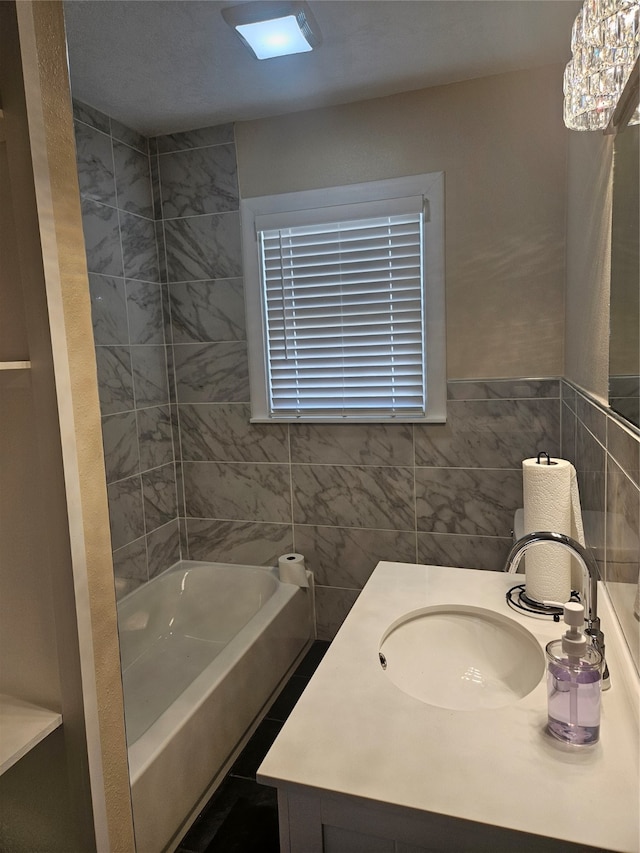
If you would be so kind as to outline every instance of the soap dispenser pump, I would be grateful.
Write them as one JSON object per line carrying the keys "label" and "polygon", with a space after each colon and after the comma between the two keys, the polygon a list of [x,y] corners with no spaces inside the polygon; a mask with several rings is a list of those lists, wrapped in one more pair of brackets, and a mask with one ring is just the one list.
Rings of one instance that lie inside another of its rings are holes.
{"label": "soap dispenser pump", "polygon": [[547,662],[548,730],[552,736],[567,743],[581,745],[594,744],[599,740],[602,657],[583,634],[584,618],[584,606],[577,602],[567,602],[564,606],[564,621],[569,626],[562,638],[548,643],[546,647]]}

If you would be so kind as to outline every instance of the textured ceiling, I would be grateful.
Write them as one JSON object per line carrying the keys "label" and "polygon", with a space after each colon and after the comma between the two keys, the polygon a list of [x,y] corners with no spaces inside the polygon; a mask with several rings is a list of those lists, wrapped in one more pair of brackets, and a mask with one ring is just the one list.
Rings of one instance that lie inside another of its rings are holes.
{"label": "textured ceiling", "polygon": [[254,60],[223,20],[219,10],[235,3],[216,0],[66,0],[65,5],[73,95],[146,134],[166,133],[235,120],[250,119],[365,99],[557,62],[568,62],[571,25],[581,3],[575,0],[308,0],[324,36],[322,45],[315,52],[263,61]]}

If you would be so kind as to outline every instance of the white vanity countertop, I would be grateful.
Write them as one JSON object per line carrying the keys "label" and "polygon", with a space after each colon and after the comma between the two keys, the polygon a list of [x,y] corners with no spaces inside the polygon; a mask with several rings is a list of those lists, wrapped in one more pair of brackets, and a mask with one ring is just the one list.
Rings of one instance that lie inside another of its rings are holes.
{"label": "white vanity countertop", "polygon": [[322,791],[444,815],[626,853],[640,851],[640,801],[639,680],[603,586],[599,585],[599,614],[605,636],[612,688],[602,694],[600,743],[589,747],[565,746],[546,734],[547,704],[545,677],[529,695],[507,707],[480,711],[454,711],[425,704],[399,690],[382,670],[377,653],[385,628],[408,611],[440,604],[461,604],[490,609],[520,623],[544,644],[561,636],[563,625],[514,612],[506,603],[505,595],[523,576],[473,570],[382,562],[376,569],[259,770],[258,781],[287,789]]}

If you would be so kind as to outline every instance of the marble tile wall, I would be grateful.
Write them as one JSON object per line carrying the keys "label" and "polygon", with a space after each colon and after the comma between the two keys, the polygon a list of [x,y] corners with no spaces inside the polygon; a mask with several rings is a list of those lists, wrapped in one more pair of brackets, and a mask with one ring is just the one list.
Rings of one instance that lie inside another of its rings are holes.
{"label": "marble tile wall", "polygon": [[166,287],[161,284],[159,244],[156,231],[148,143],[144,137],[91,107],[75,102],[74,109],[78,169],[90,287],[102,422],[116,588],[119,596],[147,581],[180,557],[175,457],[165,336]]}
{"label": "marble tile wall", "polygon": [[522,502],[521,459],[541,449],[558,454],[560,443],[560,404],[558,380],[450,382],[447,425],[250,425],[238,196],[232,126],[221,126],[152,140],[152,170],[159,178],[158,200],[163,218],[173,360],[181,448],[180,469],[183,551],[192,559],[273,564],[279,554],[293,549],[304,553],[316,576],[319,637],[332,638],[380,558],[500,569],[510,545],[514,511]]}
{"label": "marble tile wall", "polygon": [[[260,470],[244,470],[245,483],[253,481],[253,509],[248,509],[224,487],[227,468],[216,472],[215,465],[192,470],[191,460],[213,462],[234,457],[235,431],[242,429],[242,421],[233,405],[249,401],[248,374],[240,237],[239,205],[233,126],[227,125],[150,139],[155,214],[163,243],[162,275],[167,284],[167,309],[165,317],[165,333],[168,346],[170,389],[176,412],[176,438],[181,444],[177,473],[183,554],[189,556],[187,518],[254,518],[259,492],[269,488],[269,479],[261,483]],[[211,423],[211,408],[218,406],[227,411],[232,425],[224,433]],[[250,547],[245,558],[237,555],[231,562],[270,562],[266,557],[259,559]],[[270,457],[269,441],[264,450],[256,449],[260,462]],[[260,432],[251,432],[252,443],[260,445]],[[245,455],[236,451],[235,456],[241,462]],[[193,547],[193,558],[203,551]],[[220,447],[217,457],[212,445]],[[212,501],[220,504],[214,512]]]}
{"label": "marble tile wall", "polygon": [[609,379],[610,383],[610,403],[613,408],[634,424],[640,424],[640,375],[630,375],[618,376],[610,375]]}
{"label": "marble tile wall", "polygon": [[249,425],[249,404],[180,404],[180,414],[189,553],[191,558],[272,563],[281,552],[293,548],[305,555],[316,576],[319,632],[324,639],[333,636],[378,561],[384,559],[499,570],[509,549],[515,509],[522,505],[521,459],[541,449],[559,454],[559,381],[517,383],[499,380],[487,383],[449,382],[449,417],[447,425]]}
{"label": "marble tile wall", "polygon": [[[176,512],[180,522],[181,554],[192,559],[273,565],[279,554],[292,550],[303,552],[316,575],[319,637],[332,638],[380,558],[499,570],[510,547],[514,510],[522,505],[521,460],[542,450],[571,459],[578,469],[583,506],[590,512],[609,512],[607,532],[595,537],[604,576],[622,603],[638,577],[638,550],[629,547],[629,531],[639,531],[638,437],[564,381],[552,379],[449,380],[447,425],[354,425],[250,424],[248,371],[234,138],[232,125],[218,126],[149,140],[151,199],[143,187],[145,144],[103,117],[78,107],[79,157],[87,150],[81,174],[94,307],[117,576],[141,582],[178,554]],[[118,196],[117,165],[128,176],[126,192]],[[133,216],[137,219],[128,239],[118,241],[117,235]],[[165,385],[161,356],[164,347],[168,372]],[[152,233],[159,249],[154,263]],[[141,256],[129,257],[136,244]]]}
{"label": "marble tile wall", "polygon": [[634,616],[633,610],[640,572],[640,435],[571,384],[562,381],[562,455],[573,462],[577,470],[587,543],[595,551],[605,583],[637,667],[640,673],[640,624]]}

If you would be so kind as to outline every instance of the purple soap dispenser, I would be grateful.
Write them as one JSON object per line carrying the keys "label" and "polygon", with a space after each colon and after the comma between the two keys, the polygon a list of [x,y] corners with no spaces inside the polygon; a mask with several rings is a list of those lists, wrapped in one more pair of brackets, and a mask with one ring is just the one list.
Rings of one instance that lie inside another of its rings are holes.
{"label": "purple soap dispenser", "polygon": [[546,647],[547,666],[548,732],[554,737],[566,743],[580,745],[594,744],[599,740],[602,657],[582,632],[584,624],[584,606],[576,602],[567,602],[564,606],[564,621],[569,627],[561,639],[550,642]]}

